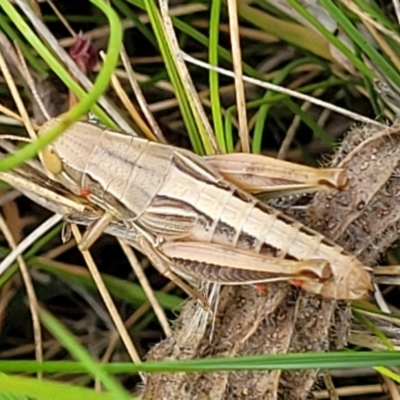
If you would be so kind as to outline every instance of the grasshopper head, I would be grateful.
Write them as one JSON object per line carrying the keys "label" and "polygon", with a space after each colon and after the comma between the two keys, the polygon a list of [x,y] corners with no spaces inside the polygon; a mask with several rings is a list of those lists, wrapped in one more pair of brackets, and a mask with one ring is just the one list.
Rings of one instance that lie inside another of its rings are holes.
{"label": "grasshopper head", "polygon": [[[63,169],[62,162],[60,158],[57,154],[54,149],[53,143],[47,146],[42,150],[41,155],[41,159],[44,166],[50,173],[56,176],[60,174]],[[38,133],[39,137],[41,135],[56,124],[58,120],[56,119],[51,119],[43,124],[41,128],[39,129]]]}
{"label": "grasshopper head", "polygon": [[[83,122],[76,122],[65,130],[56,140],[52,142],[42,151],[41,158],[45,168],[51,173],[54,178],[66,186],[74,193],[79,194],[80,190],[79,186],[91,153],[99,136],[87,131],[90,125]],[[38,133],[40,135],[47,131],[60,122],[60,119],[53,119],[46,122],[41,128]]]}

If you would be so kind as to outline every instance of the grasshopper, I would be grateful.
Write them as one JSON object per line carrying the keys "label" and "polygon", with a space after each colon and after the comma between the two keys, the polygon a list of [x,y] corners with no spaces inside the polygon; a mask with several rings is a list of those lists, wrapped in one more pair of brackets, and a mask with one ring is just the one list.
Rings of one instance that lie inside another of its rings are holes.
{"label": "grasshopper", "polygon": [[[239,187],[245,180],[237,179],[237,166],[243,158],[238,155],[212,156],[207,160],[187,150],[126,135],[84,122],[77,122],[46,149],[43,156],[45,166],[56,180],[70,188],[77,195],[85,194],[89,200],[111,216],[139,231],[142,237],[141,247],[157,267],[164,263],[169,267],[163,273],[170,277],[175,274],[189,282],[199,280],[231,285],[269,282],[285,280],[297,285],[310,292],[334,299],[359,299],[368,295],[372,289],[371,278],[366,266],[322,235],[266,205]],[[331,186],[346,186],[346,180],[341,170],[320,171],[312,177],[313,182],[298,187],[314,187],[322,181]],[[248,165],[240,170],[244,175],[267,170],[269,165],[263,157],[245,154]],[[52,118],[40,129],[40,134],[58,121]],[[245,189],[259,193],[262,184],[258,182]],[[279,182],[284,186],[296,179],[290,174]],[[308,170],[298,167],[305,175]]]}

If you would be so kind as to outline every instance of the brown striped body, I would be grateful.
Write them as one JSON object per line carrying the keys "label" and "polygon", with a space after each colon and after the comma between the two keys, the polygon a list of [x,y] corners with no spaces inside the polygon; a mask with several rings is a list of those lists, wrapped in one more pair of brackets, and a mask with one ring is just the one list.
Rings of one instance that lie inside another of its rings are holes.
{"label": "brown striped body", "polygon": [[[161,237],[167,241],[185,241],[223,245],[229,248],[245,250],[291,260],[325,260],[330,264],[333,278],[318,285],[312,280],[303,282],[303,287],[309,291],[319,293],[328,298],[353,299],[364,297],[372,288],[369,273],[356,258],[344,252],[342,248],[326,239],[322,235],[283,215],[276,210],[261,203],[253,197],[224,180],[218,172],[203,162],[201,158],[188,151],[109,131],[84,123],[77,123],[52,144],[52,149],[62,162],[63,171],[59,178],[76,182],[79,189],[90,189],[92,201],[107,209],[113,209],[117,218],[135,221],[150,233]],[[196,263],[196,253],[176,260],[183,264]],[[217,263],[220,268],[224,268],[225,283],[229,283],[229,265],[224,265],[223,259]],[[240,282],[240,271],[235,270],[236,283]],[[263,271],[252,271],[255,276],[262,275]]]}

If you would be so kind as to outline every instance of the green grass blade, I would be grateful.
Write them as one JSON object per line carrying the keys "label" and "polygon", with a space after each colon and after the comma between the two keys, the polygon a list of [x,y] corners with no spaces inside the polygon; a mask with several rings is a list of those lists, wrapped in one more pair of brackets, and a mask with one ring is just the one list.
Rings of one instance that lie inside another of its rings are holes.
{"label": "green grass blade", "polygon": [[[221,151],[225,153],[227,152],[227,147],[225,139],[222,117],[221,105],[219,91],[219,76],[216,71],[210,70],[209,73],[210,93],[210,97],[214,129],[217,141]],[[209,40],[210,44],[209,51],[209,63],[214,66],[218,66],[218,51],[219,29],[219,25],[222,0],[213,0],[211,5],[210,28]]]}
{"label": "green grass blade", "polygon": [[130,400],[131,398],[118,381],[117,381],[104,370],[101,365],[94,361],[91,356],[74,338],[51,314],[41,309],[39,312],[41,320],[44,325],[63,345],[76,359],[82,362],[88,372],[96,379],[100,380],[104,387],[110,391],[117,399],[124,400]]}
{"label": "green grass blade", "polygon": [[[0,375],[0,382],[1,392],[0,396],[1,400],[21,400],[23,397],[3,397],[4,392],[11,396],[28,396],[29,399],[46,400],[69,400],[73,399],[98,400],[114,400],[118,398],[111,393],[104,393],[89,389],[70,385],[31,378],[16,376],[4,375]],[[129,397],[130,400],[136,400],[132,397]]]}
{"label": "green grass blade", "polygon": [[164,37],[164,33],[160,19],[160,16],[153,0],[145,0],[144,4],[153,28],[161,53],[163,57],[168,74],[175,90],[175,94],[190,138],[194,151],[199,154],[204,154],[204,149],[200,137],[199,138],[196,122],[191,111],[189,103],[184,89],[175,65],[170,54],[168,45]]}
{"label": "green grass blade", "polygon": [[[319,352],[297,353],[217,358],[197,359],[180,361],[144,362],[138,366],[131,363],[110,363],[103,366],[104,371],[114,374],[136,373],[140,371],[147,372],[200,372],[255,370],[292,370],[334,368],[384,367],[400,366],[400,351],[394,351],[358,352],[343,351],[330,353]],[[81,362],[63,361],[51,361],[40,363],[36,361],[27,360],[21,361],[0,360],[0,371],[7,373],[17,373],[21,372],[30,373],[40,372],[49,373],[83,373],[87,372],[86,366]]]}

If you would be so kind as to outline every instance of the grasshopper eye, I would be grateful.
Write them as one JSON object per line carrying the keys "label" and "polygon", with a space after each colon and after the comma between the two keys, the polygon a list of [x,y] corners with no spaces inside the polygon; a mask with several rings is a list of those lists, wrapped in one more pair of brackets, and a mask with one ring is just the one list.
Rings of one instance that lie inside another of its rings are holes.
{"label": "grasshopper eye", "polygon": [[42,152],[42,161],[43,163],[45,168],[51,173],[55,175],[56,175],[60,174],[63,170],[62,161],[52,148],[46,147]]}

